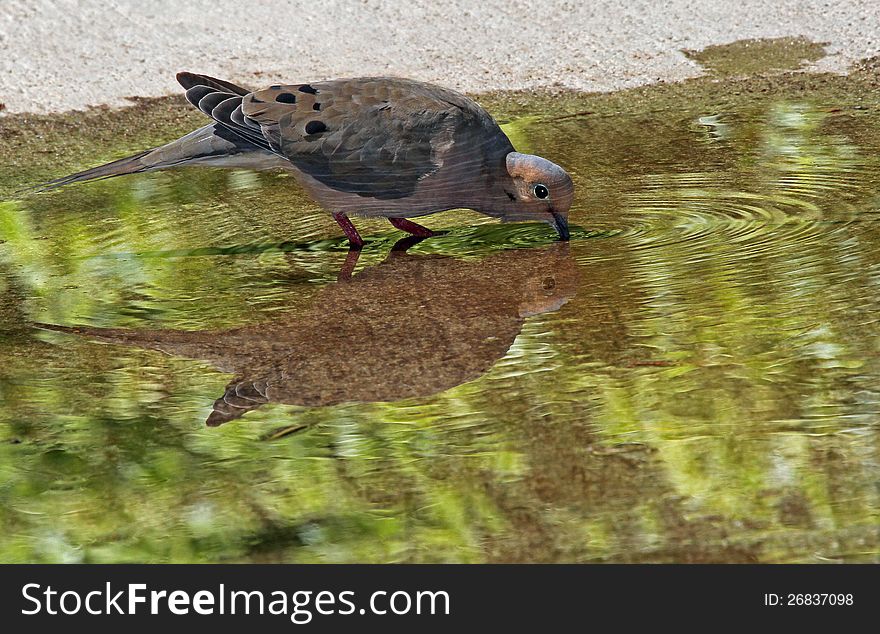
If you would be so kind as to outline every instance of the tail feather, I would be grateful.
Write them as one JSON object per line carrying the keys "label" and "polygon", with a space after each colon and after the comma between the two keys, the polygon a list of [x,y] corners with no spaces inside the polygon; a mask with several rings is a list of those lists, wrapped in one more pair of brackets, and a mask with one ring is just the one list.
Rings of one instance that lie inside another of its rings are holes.
{"label": "tail feather", "polygon": [[[267,150],[259,135],[250,138],[223,128],[220,124],[209,124],[163,146],[151,149],[102,165],[72,174],[26,189],[22,193],[30,191],[47,191],[74,183],[104,179],[117,176],[198,163],[229,167],[241,167],[261,170],[285,164]],[[187,91],[187,96],[192,101],[191,93],[198,93],[206,99],[196,99],[193,103],[209,115],[224,102],[239,99],[249,91],[232,83],[204,75],[184,72],[177,75],[177,79]]]}
{"label": "tail feather", "polygon": [[226,81],[205,75],[188,72],[181,72],[176,75],[177,80],[184,89],[188,90],[195,86],[207,86],[225,92],[229,92],[241,96],[247,95],[250,91],[246,89]]}
{"label": "tail feather", "polygon": [[39,191],[47,191],[73,183],[110,178],[116,176],[135,173],[151,169],[150,165],[141,160],[154,150],[150,149],[145,151],[102,165],[69,175],[35,186],[32,190]]}
{"label": "tail feather", "polygon": [[210,164],[221,166],[263,169],[276,166],[278,161],[276,156],[264,153],[258,148],[234,135],[223,134],[216,124],[209,124],[165,145],[105,164],[38,185],[29,191],[46,191],[73,183],[103,179],[123,175],[171,168],[189,164]]}
{"label": "tail feather", "polygon": [[267,392],[270,385],[266,379],[254,380],[246,379],[234,379],[227,386],[223,396],[215,400],[211,413],[205,422],[207,426],[215,427],[239,418],[269,402]]}

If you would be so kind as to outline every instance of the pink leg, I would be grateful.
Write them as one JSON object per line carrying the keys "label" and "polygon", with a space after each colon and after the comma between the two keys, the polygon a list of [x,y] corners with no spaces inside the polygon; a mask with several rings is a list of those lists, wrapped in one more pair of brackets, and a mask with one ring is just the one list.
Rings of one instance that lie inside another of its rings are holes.
{"label": "pink leg", "polygon": [[351,248],[356,249],[362,248],[364,244],[363,240],[349,218],[343,213],[334,213],[332,215],[335,221],[339,224],[349,241]]}
{"label": "pink leg", "polygon": [[388,219],[394,227],[398,229],[419,237],[430,237],[435,235],[435,233],[429,229],[418,224],[410,221],[404,218],[396,218],[392,217]]}

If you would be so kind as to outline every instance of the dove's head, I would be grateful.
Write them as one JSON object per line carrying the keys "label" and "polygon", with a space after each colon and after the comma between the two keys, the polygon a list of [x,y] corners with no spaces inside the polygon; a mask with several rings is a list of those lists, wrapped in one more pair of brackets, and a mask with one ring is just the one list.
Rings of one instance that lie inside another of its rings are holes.
{"label": "dove's head", "polygon": [[510,203],[503,215],[504,220],[526,220],[547,222],[555,228],[562,240],[569,240],[568,213],[573,200],[574,187],[571,177],[564,169],[552,162],[541,157],[517,152],[510,152],[506,157],[506,169],[513,186],[504,188]]}

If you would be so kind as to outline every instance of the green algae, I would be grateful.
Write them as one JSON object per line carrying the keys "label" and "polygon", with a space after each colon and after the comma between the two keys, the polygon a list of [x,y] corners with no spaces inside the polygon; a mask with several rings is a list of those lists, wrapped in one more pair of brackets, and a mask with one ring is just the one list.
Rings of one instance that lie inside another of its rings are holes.
{"label": "green algae", "polygon": [[825,48],[823,44],[813,42],[803,37],[785,37],[773,39],[740,40],[729,44],[710,46],[698,51],[688,50],[684,51],[687,57],[697,62],[707,70],[711,75],[716,77],[749,76],[780,71],[797,70],[811,62],[815,62],[825,56]]}

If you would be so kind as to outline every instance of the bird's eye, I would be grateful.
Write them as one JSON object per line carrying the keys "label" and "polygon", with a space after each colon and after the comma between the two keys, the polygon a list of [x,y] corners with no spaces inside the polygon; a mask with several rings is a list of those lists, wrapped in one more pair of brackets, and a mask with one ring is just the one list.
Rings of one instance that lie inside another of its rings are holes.
{"label": "bird's eye", "polygon": [[541,184],[536,184],[533,188],[533,192],[535,196],[540,199],[545,199],[549,197],[549,189],[545,185]]}

